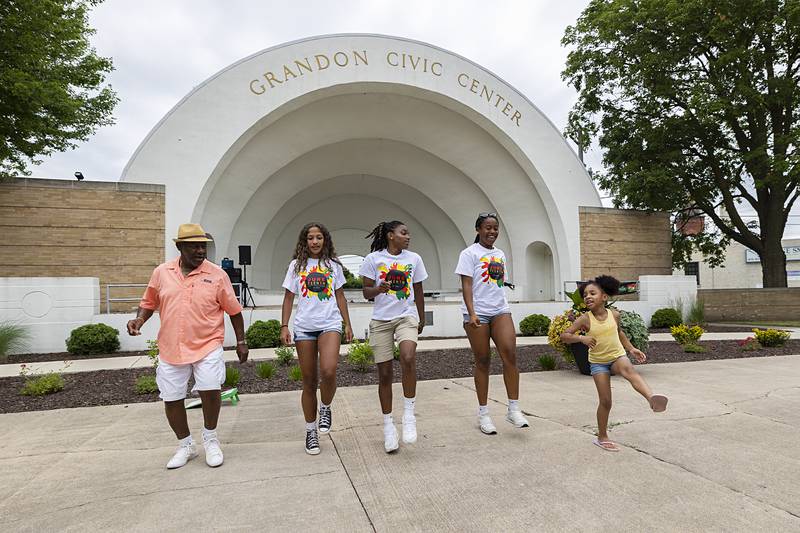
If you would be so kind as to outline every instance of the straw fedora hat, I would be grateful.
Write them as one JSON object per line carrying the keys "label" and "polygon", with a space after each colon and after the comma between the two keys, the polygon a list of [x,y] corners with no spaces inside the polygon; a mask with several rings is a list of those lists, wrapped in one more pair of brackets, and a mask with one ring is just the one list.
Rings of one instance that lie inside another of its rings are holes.
{"label": "straw fedora hat", "polygon": [[207,236],[207,234],[203,228],[198,224],[186,223],[188,224],[180,224],[178,231],[178,237],[172,240],[177,243],[184,242],[211,242],[214,240]]}

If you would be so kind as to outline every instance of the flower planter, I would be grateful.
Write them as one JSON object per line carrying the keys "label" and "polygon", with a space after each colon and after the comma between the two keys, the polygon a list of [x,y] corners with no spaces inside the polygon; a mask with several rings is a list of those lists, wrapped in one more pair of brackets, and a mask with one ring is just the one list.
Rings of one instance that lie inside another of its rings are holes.
{"label": "flower planter", "polygon": [[591,375],[590,370],[590,364],[588,358],[589,347],[582,343],[568,344],[572,353],[579,371],[584,375]]}

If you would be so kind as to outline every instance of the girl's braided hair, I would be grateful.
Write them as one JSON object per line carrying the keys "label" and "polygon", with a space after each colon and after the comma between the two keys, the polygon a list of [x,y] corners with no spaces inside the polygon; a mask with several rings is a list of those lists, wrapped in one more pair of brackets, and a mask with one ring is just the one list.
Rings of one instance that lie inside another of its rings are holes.
{"label": "girl's braided hair", "polygon": [[336,254],[330,233],[326,227],[319,223],[313,222],[307,224],[301,229],[296,246],[293,257],[296,262],[294,267],[294,271],[297,275],[306,268],[310,254],[307,241],[309,230],[315,227],[319,229],[323,236],[323,246],[320,254],[319,263],[327,268],[331,268],[333,262],[343,266]]}
{"label": "girl's braided hair", "polygon": [[364,238],[373,240],[370,245],[370,251],[373,252],[388,248],[388,233],[393,231],[398,227],[405,224],[400,221],[395,220],[388,222],[381,222]]}
{"label": "girl's braided hair", "polygon": [[[482,213],[478,215],[478,216],[475,222],[475,229],[476,231],[480,229],[480,227],[485,220],[492,218],[499,222],[496,213]],[[474,243],[479,243],[480,239],[480,235],[476,235]]]}

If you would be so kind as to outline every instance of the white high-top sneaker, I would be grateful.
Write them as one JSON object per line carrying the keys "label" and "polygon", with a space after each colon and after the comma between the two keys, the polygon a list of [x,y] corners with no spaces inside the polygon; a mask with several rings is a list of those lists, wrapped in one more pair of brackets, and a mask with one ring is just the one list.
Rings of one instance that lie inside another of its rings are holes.
{"label": "white high-top sneaker", "polygon": [[176,469],[182,467],[190,460],[198,456],[194,442],[186,445],[179,445],[175,453],[167,464],[167,469]]}

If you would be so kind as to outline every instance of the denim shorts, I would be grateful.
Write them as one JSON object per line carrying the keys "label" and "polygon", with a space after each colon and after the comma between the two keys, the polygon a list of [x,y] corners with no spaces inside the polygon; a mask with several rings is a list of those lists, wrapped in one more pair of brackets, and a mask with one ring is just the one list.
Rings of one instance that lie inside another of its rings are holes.
{"label": "denim shorts", "polygon": [[294,342],[303,341],[317,341],[320,336],[325,333],[334,332],[341,334],[341,330],[337,328],[332,328],[328,329],[308,332],[296,331],[294,333]]}
{"label": "denim shorts", "polygon": [[[482,325],[489,324],[494,321],[497,317],[508,314],[508,315],[512,314],[509,312],[503,312],[498,314],[490,316],[491,315],[477,315],[479,319],[479,323]],[[464,324],[469,323],[471,317],[467,314],[463,314],[463,320]]]}
{"label": "denim shorts", "polygon": [[590,363],[590,374],[592,375],[604,373],[611,374],[611,367],[619,358],[615,359],[615,360],[608,363]]}

